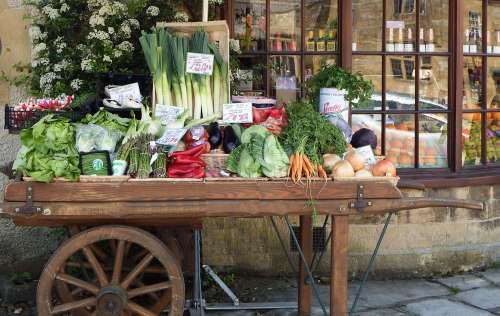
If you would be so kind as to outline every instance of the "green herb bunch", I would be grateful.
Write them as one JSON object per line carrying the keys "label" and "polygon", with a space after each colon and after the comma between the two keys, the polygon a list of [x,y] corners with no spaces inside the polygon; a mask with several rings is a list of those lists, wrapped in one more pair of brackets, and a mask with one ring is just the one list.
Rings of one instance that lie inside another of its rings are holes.
{"label": "green herb bunch", "polygon": [[346,150],[346,142],[342,132],[339,128],[332,124],[324,117],[314,109],[310,103],[302,102],[296,102],[289,104],[286,108],[289,123],[283,130],[280,139],[286,150],[289,155],[296,152],[304,152],[314,164],[322,164],[322,155],[326,153],[335,153],[341,156]]}
{"label": "green herb bunch", "polygon": [[318,106],[319,102],[320,88],[336,88],[340,90],[346,90],[347,93],[345,97],[349,102],[353,103],[355,102],[360,105],[368,101],[373,93],[373,85],[371,81],[366,80],[359,74],[354,74],[334,65],[323,65],[319,72],[306,82],[306,93],[308,98],[314,105]]}

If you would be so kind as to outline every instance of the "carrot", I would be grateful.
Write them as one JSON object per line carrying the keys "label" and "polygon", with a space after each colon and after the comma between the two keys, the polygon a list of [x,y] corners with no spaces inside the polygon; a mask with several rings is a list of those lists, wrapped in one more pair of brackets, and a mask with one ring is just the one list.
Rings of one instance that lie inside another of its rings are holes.
{"label": "carrot", "polygon": [[292,172],[291,174],[293,167],[292,169],[293,165],[294,157],[296,155],[292,154],[289,159],[289,164],[288,173],[287,173],[292,179],[293,181],[292,174]]}
{"label": "carrot", "polygon": [[307,156],[305,155],[303,155],[303,167],[304,175],[308,181],[310,179],[312,174],[311,175],[311,170],[308,165]]}
{"label": "carrot", "polygon": [[303,167],[303,154],[298,154],[297,157],[297,168],[298,174],[297,181],[301,181],[302,177]]}
{"label": "carrot", "polygon": [[312,164],[307,156],[307,155],[304,154],[303,157],[305,167],[306,167],[311,175],[314,174],[314,169],[312,165]]}
{"label": "carrot", "polygon": [[326,172],[321,165],[318,165],[318,172],[319,176],[325,179],[329,178],[328,177],[328,176]]}

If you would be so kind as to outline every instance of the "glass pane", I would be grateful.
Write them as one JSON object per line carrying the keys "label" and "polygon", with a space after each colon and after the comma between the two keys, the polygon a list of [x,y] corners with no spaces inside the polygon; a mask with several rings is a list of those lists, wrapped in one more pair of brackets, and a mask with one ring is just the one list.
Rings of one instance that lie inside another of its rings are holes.
{"label": "glass pane", "polygon": [[482,47],[481,43],[482,39],[482,0],[468,0],[463,2],[464,8],[464,30],[463,39],[464,45],[463,49],[464,53],[478,53],[482,51]]}
{"label": "glass pane", "polygon": [[420,68],[419,101],[420,110],[446,110],[448,107],[448,57],[424,56],[420,56]]}
{"label": "glass pane", "polygon": [[306,51],[336,51],[338,48],[338,13],[337,0],[304,0],[304,23]]}
{"label": "glass pane", "polygon": [[383,10],[383,0],[377,0],[367,1],[365,0],[353,0],[353,51],[381,51],[382,49]]}
{"label": "glass pane", "polygon": [[420,52],[443,52],[448,51],[448,37],[449,5],[449,0],[420,0],[420,19],[419,42],[419,48]]}
{"label": "glass pane", "polygon": [[382,141],[381,134],[381,114],[356,114],[351,117],[353,133],[362,128],[366,128],[374,131],[377,137],[377,146],[375,151],[373,152],[378,156],[382,155],[381,148]]}
{"label": "glass pane", "polygon": [[301,22],[300,18],[301,12],[300,7],[301,1],[299,0],[280,1],[276,0],[271,0],[270,15],[270,37],[269,50],[274,51],[295,51],[300,50]]}
{"label": "glass pane", "polygon": [[265,57],[262,57],[250,57],[240,58],[239,61],[240,62],[239,69],[236,76],[234,76],[231,85],[237,87],[234,92],[238,94],[249,95],[265,95],[266,91],[266,84],[265,86],[266,78],[266,61]]}
{"label": "glass pane", "polygon": [[401,114],[395,115],[391,114],[386,116],[386,144],[385,142],[386,157],[394,163],[400,168],[414,168],[415,128],[414,114]]}
{"label": "glass pane", "polygon": [[419,163],[420,167],[429,168],[434,168],[436,167],[443,168],[447,166],[447,142],[448,118],[447,114],[419,114]]}
{"label": "glass pane", "polygon": [[462,129],[463,147],[463,164],[467,166],[468,165],[481,165],[481,113],[463,113]]}
{"label": "glass pane", "polygon": [[355,109],[370,109],[381,110],[382,94],[382,76],[381,72],[382,68],[382,58],[379,56],[353,56],[352,66],[353,72],[363,74],[363,77],[368,80],[371,80],[374,86],[374,92],[372,96],[372,100],[364,104],[356,104]]}
{"label": "glass pane", "polygon": [[414,73],[415,61],[414,57],[408,56],[391,56],[387,58],[386,69],[386,109],[391,110],[413,110],[415,107],[415,86]]}
{"label": "glass pane", "polygon": [[270,63],[269,67],[271,72],[271,95],[277,99],[278,104],[286,103],[297,100],[300,96],[300,56],[288,56],[285,55],[281,56],[270,56]]}
{"label": "glass pane", "polygon": [[487,158],[488,162],[493,163],[500,163],[500,112],[491,112],[487,114],[486,140],[487,150]]}
{"label": "glass pane", "polygon": [[242,52],[265,51],[266,14],[266,1],[262,0],[253,1],[237,0],[235,2],[234,31],[234,36],[239,41]]}
{"label": "glass pane", "polygon": [[495,58],[491,57],[487,59],[488,70],[487,75],[487,97],[486,101],[488,108],[493,109],[500,109],[500,58]]}
{"label": "glass pane", "polygon": [[304,77],[305,81],[309,80],[312,76],[318,72],[322,66],[326,64],[329,65],[336,65],[337,63],[337,56],[321,55],[322,56],[312,55],[308,55],[304,57],[304,66],[305,72]]}
{"label": "glass pane", "polygon": [[463,109],[477,109],[481,108],[482,98],[481,86],[482,76],[482,61],[481,57],[464,57],[464,86]]}
{"label": "glass pane", "polygon": [[488,13],[487,42],[488,43],[487,52],[490,53],[500,54],[500,2],[496,1],[489,0],[487,10]]}
{"label": "glass pane", "polygon": [[386,10],[386,19],[387,19],[385,27],[386,35],[386,51],[391,52],[402,52],[407,51],[409,52],[414,51],[416,34],[415,31],[416,22],[415,7],[416,0],[396,0],[392,1],[387,1]]}

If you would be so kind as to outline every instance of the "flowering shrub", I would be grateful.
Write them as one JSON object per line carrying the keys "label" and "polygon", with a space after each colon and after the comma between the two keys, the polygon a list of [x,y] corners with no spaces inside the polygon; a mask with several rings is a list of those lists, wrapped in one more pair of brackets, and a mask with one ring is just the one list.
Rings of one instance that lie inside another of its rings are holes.
{"label": "flowering shrub", "polygon": [[176,7],[181,0],[126,0],[121,1],[113,0],[25,0],[31,21],[29,32],[32,43],[31,82],[32,93],[45,96],[56,96],[60,94],[75,94],[93,91],[97,73],[104,72],[135,73],[147,73],[146,64],[138,40],[141,30],[148,30],[159,21],[187,21],[187,14],[177,13]]}

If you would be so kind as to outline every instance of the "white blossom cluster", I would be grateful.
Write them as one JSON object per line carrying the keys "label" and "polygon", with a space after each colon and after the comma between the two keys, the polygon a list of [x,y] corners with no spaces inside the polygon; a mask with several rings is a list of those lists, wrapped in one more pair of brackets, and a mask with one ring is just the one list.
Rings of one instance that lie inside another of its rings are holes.
{"label": "white blossom cluster", "polygon": [[153,17],[158,16],[160,13],[160,9],[156,6],[149,6],[146,10],[146,14]]}

